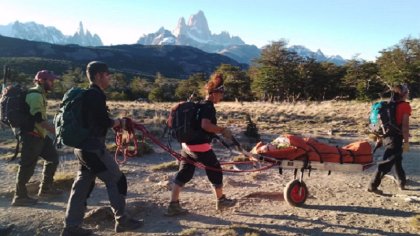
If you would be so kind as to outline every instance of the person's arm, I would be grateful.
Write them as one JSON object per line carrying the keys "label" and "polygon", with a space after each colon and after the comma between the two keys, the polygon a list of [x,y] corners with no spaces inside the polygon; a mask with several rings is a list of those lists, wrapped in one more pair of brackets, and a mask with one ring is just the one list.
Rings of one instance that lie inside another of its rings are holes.
{"label": "person's arm", "polygon": [[25,100],[29,107],[29,111],[31,115],[32,115],[35,122],[39,124],[42,128],[46,129],[51,134],[55,135],[55,126],[43,118],[41,113],[44,105],[44,99],[41,93],[30,93],[26,96]]}
{"label": "person's arm", "polygon": [[216,125],[214,124],[208,119],[203,118],[201,121],[201,128],[207,132],[212,133],[222,133],[222,132],[224,128]]}
{"label": "person's arm", "polygon": [[405,143],[409,143],[409,116],[408,114],[404,114],[403,116],[402,123],[402,128],[403,142]]}
{"label": "person's arm", "polygon": [[47,121],[45,120],[39,123],[39,125],[43,128],[45,129],[52,134],[55,135],[55,126]]}

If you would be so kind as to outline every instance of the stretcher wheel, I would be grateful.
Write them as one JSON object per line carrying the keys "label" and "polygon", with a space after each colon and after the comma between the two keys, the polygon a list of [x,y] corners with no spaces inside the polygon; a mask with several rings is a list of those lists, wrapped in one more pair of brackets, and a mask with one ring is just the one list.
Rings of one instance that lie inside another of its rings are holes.
{"label": "stretcher wheel", "polygon": [[284,197],[286,201],[289,205],[295,206],[299,206],[303,205],[306,200],[308,196],[308,190],[306,184],[302,181],[298,181],[300,180],[296,179],[289,182],[284,189]]}

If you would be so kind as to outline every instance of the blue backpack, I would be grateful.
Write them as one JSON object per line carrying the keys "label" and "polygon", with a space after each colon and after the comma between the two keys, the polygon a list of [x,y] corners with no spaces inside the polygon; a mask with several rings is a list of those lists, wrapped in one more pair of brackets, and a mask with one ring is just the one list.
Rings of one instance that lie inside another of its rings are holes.
{"label": "blue backpack", "polygon": [[401,134],[401,129],[396,123],[396,110],[398,103],[393,101],[381,101],[374,103],[371,107],[369,118],[369,131],[377,136],[382,137],[396,136]]}

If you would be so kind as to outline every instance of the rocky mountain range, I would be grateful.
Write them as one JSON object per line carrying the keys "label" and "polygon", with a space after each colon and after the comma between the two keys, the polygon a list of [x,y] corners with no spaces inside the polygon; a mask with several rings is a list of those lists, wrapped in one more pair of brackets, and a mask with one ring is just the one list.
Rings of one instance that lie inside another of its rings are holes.
{"label": "rocky mountain range", "polygon": [[92,34],[89,30],[85,30],[82,22],[79,23],[79,27],[77,31],[71,36],[65,35],[59,30],[54,27],[50,26],[46,26],[32,22],[23,23],[16,21],[7,25],[0,25],[0,35],[34,41],[44,42],[56,44],[75,44],[83,46],[102,46],[103,44],[100,37],[96,34]]}
{"label": "rocky mountain range", "polygon": [[228,56],[239,62],[249,64],[252,59],[258,57],[261,51],[254,45],[245,44],[241,38],[236,36],[232,36],[226,31],[219,34],[212,34],[208,26],[207,20],[203,12],[200,11],[196,14],[191,16],[187,24],[183,16],[178,20],[178,24],[174,30],[170,31],[162,27],[157,32],[144,35],[137,41],[138,44],[149,45],[183,45],[195,47],[207,52],[220,54]]}
{"label": "rocky mountain range", "polygon": [[319,49],[315,52],[312,51],[303,46],[299,45],[294,45],[289,47],[289,51],[290,50],[295,52],[302,57],[311,58],[315,59],[317,61],[321,62],[328,61],[326,62],[331,62],[338,65],[342,65],[346,63],[345,59],[338,55],[332,56],[327,56],[320,50]]}
{"label": "rocky mountain range", "polygon": [[[254,45],[246,44],[239,36],[232,36],[226,31],[216,34],[212,33],[209,28],[207,20],[203,12],[199,12],[189,17],[188,22],[182,17],[178,20],[177,26],[171,31],[162,27],[154,33],[150,33],[139,38],[136,44],[149,45],[178,45],[195,47],[209,53],[215,53],[229,57],[240,63],[251,64],[253,60],[259,57],[261,49]],[[84,29],[82,22],[80,22],[78,30],[71,36],[65,35],[59,30],[51,26],[46,26],[32,22],[22,23],[18,21],[5,25],[0,25],[0,35],[17,38],[63,45],[68,44],[74,44],[82,46],[103,46],[101,39],[97,34],[93,34],[88,30]],[[295,46],[288,47],[292,50],[296,52],[303,57],[315,58],[319,62],[328,61],[340,65],[344,64],[346,60],[339,56],[325,56],[320,49],[314,52],[302,46]]]}
{"label": "rocky mountain range", "polygon": [[[212,34],[209,28],[207,20],[203,12],[200,11],[190,17],[187,24],[183,17],[180,18],[177,25],[174,30],[170,31],[162,27],[158,31],[142,36],[137,42],[138,44],[149,45],[185,45],[195,47],[207,52],[221,54],[229,57],[239,62],[249,64],[260,55],[261,49],[253,45],[246,44],[239,36],[231,36],[228,32],[224,31],[219,34]],[[314,58],[318,61],[326,61],[341,65],[346,62],[341,56],[332,56],[330,57],[323,54],[321,50],[314,52],[302,46],[291,46],[290,50],[294,51],[304,57]]]}

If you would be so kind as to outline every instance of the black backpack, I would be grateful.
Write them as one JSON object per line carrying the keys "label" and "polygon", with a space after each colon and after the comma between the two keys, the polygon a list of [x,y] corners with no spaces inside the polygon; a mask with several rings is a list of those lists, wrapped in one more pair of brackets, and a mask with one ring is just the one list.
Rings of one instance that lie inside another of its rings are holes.
{"label": "black backpack", "polygon": [[369,118],[369,131],[377,136],[381,137],[385,137],[396,136],[401,134],[401,129],[396,123],[396,109],[399,102],[389,101],[390,102],[384,101],[375,102],[371,107]]}
{"label": "black backpack", "polygon": [[14,156],[9,160],[12,161],[17,157],[19,151],[20,143],[19,133],[15,131],[18,127],[22,130],[30,131],[34,129],[35,122],[33,118],[30,114],[29,107],[25,100],[28,93],[41,93],[37,90],[24,90],[21,86],[17,85],[10,85],[4,89],[2,95],[0,99],[0,116],[1,122],[6,125],[11,127],[16,139],[16,144]]}
{"label": "black backpack", "polygon": [[174,106],[171,110],[167,121],[167,125],[169,129],[169,134],[179,142],[182,143],[188,143],[192,141],[202,134],[200,129],[199,114],[201,105],[197,102],[187,101],[186,102],[182,102]]}
{"label": "black backpack", "polygon": [[27,90],[23,89],[20,85],[12,85],[5,88],[5,89],[0,100],[0,114],[1,122],[13,128],[21,128],[25,127],[25,130],[29,130],[33,129],[34,123],[33,117],[30,114],[28,105],[25,101],[27,94],[32,93],[41,93],[37,90]]}

